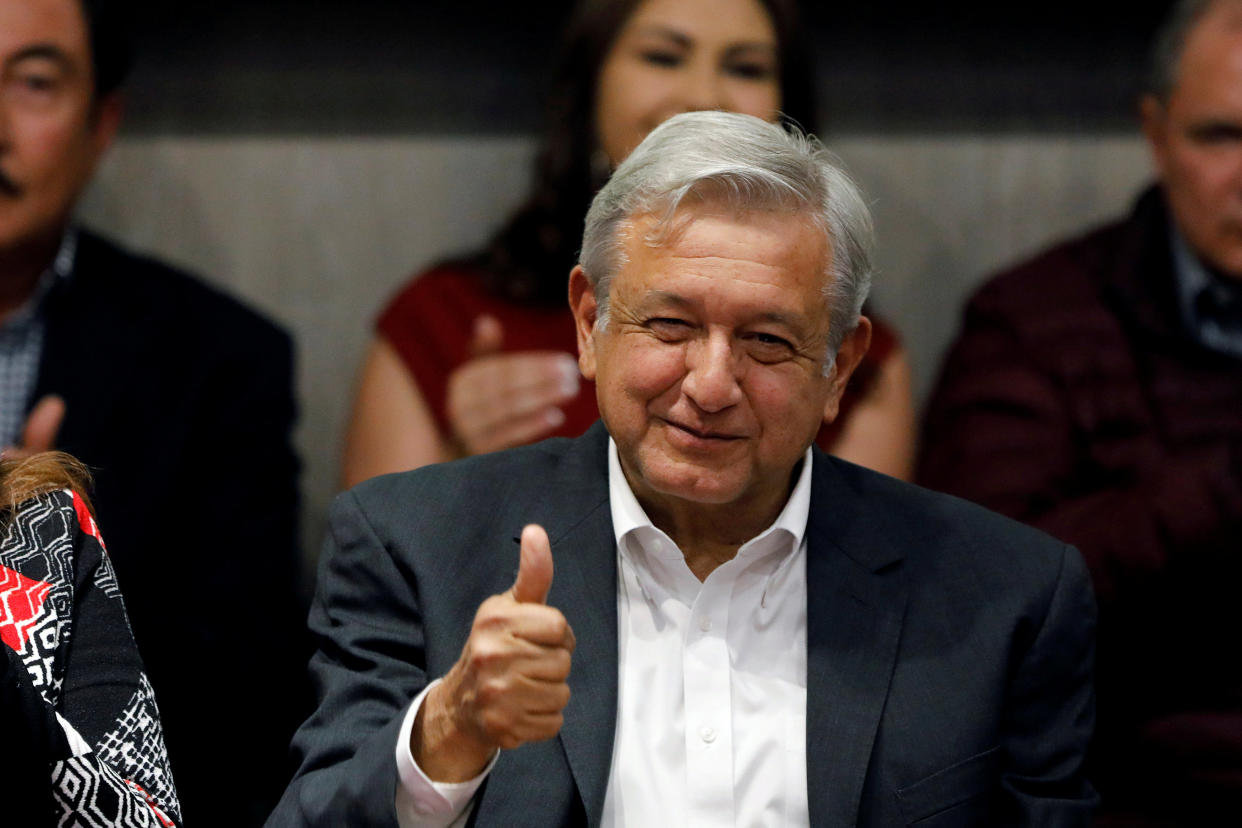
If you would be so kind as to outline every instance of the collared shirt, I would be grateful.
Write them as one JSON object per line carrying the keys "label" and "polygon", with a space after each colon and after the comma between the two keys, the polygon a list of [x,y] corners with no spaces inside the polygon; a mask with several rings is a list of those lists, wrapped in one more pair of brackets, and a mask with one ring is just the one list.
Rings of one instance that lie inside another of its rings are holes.
{"label": "collared shirt", "polygon": [[[624,477],[613,442],[609,445],[610,508],[617,544],[619,643],[617,729],[602,821],[604,828],[661,824],[696,826],[808,825],[805,746],[806,674],[806,528],[810,505],[811,451],[806,454],[796,486],[777,520],[700,583],[671,539],[649,521]],[[491,767],[469,782],[451,785],[430,782],[414,762],[408,747],[410,730],[426,691],[408,709],[396,746],[399,778],[396,802],[401,827],[463,825],[469,815],[471,799]]]}
{"label": "collared shirt", "polygon": [[40,277],[30,298],[0,325],[0,447],[15,445],[20,438],[28,406],[36,385],[46,326],[46,299],[57,283],[67,281],[72,274],[77,244],[77,231],[71,229],[65,233],[53,264]]}
{"label": "collared shirt", "polygon": [[1212,273],[1190,248],[1182,233],[1170,222],[1170,240],[1177,286],[1179,309],[1183,324],[1188,333],[1204,347],[1242,358],[1242,283],[1235,284]]}

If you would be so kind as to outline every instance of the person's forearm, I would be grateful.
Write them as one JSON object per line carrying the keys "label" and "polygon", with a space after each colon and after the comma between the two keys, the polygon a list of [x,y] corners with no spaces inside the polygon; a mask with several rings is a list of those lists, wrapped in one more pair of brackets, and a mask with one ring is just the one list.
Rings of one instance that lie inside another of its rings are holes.
{"label": "person's forearm", "polygon": [[491,764],[486,765],[476,776],[461,783],[448,783],[433,781],[423,768],[415,761],[410,748],[414,722],[422,711],[430,692],[440,685],[441,681],[434,681],[416,698],[406,712],[396,747],[396,762],[398,777],[395,805],[399,828],[454,828],[465,823],[470,813],[474,795],[491,769]]}

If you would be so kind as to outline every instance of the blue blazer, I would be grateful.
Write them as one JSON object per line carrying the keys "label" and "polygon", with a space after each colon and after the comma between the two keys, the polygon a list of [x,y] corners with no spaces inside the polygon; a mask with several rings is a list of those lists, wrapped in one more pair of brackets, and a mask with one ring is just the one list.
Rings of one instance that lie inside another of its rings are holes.
{"label": "blue blazer", "polygon": [[[815,451],[808,541],[807,775],[811,823],[818,826],[1086,825],[1095,798],[1081,771],[1093,720],[1094,601],[1083,563],[1075,549],[971,504],[893,480]],[[557,572],[547,601],[562,610],[577,635],[569,702],[558,738],[503,752],[477,796],[471,824],[516,826],[599,825],[612,754],[617,698],[617,562],[608,496],[607,433],[599,422],[587,434],[368,481],[336,499],[309,623],[319,643],[310,668],[320,687],[320,705],[293,740],[302,764],[268,825],[395,825],[395,746],[402,715],[417,692],[455,663],[481,601],[510,587],[517,570],[519,529],[532,520],[548,529]]]}

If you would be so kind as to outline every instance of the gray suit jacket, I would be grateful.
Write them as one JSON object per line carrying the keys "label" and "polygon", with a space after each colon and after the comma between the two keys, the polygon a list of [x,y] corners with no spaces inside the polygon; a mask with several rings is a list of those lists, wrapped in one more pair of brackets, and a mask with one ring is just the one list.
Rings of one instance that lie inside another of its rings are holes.
{"label": "gray suit jacket", "polygon": [[[811,822],[818,826],[1085,825],[1095,796],[1081,774],[1094,716],[1091,677],[1095,615],[1089,581],[1078,552],[1037,532],[959,500],[917,488],[818,453],[814,462],[808,545],[807,775]],[[403,711],[430,679],[444,674],[457,658],[480,602],[512,585],[518,558],[517,535],[524,524],[537,521],[548,530],[557,572],[547,601],[563,611],[578,637],[564,725],[557,738],[503,753],[477,797],[473,825],[598,825],[601,816],[613,745],[617,684],[617,563],[609,504],[605,429],[597,423],[588,434],[368,481],[336,501],[309,623],[320,645],[310,667],[319,685],[321,705],[293,740],[302,765],[268,825],[395,825],[395,745]]]}

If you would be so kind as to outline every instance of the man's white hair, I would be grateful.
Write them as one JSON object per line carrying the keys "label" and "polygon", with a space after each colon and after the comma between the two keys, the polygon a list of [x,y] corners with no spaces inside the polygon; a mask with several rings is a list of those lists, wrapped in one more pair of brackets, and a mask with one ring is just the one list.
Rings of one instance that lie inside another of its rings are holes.
{"label": "man's white hair", "polygon": [[811,220],[826,236],[830,250],[824,276],[824,294],[831,315],[825,374],[830,371],[843,338],[855,329],[871,283],[872,218],[860,192],[837,159],[815,137],[747,115],[706,110],[675,115],[652,131],[621,165],[595,197],[587,214],[580,263],[592,287],[599,309],[597,326],[607,326],[610,282],[624,263],[622,228],[630,218],[649,214],[658,220],[647,241],[658,244],[669,230],[675,212],[687,197],[723,205],[740,212],[779,210]]}

